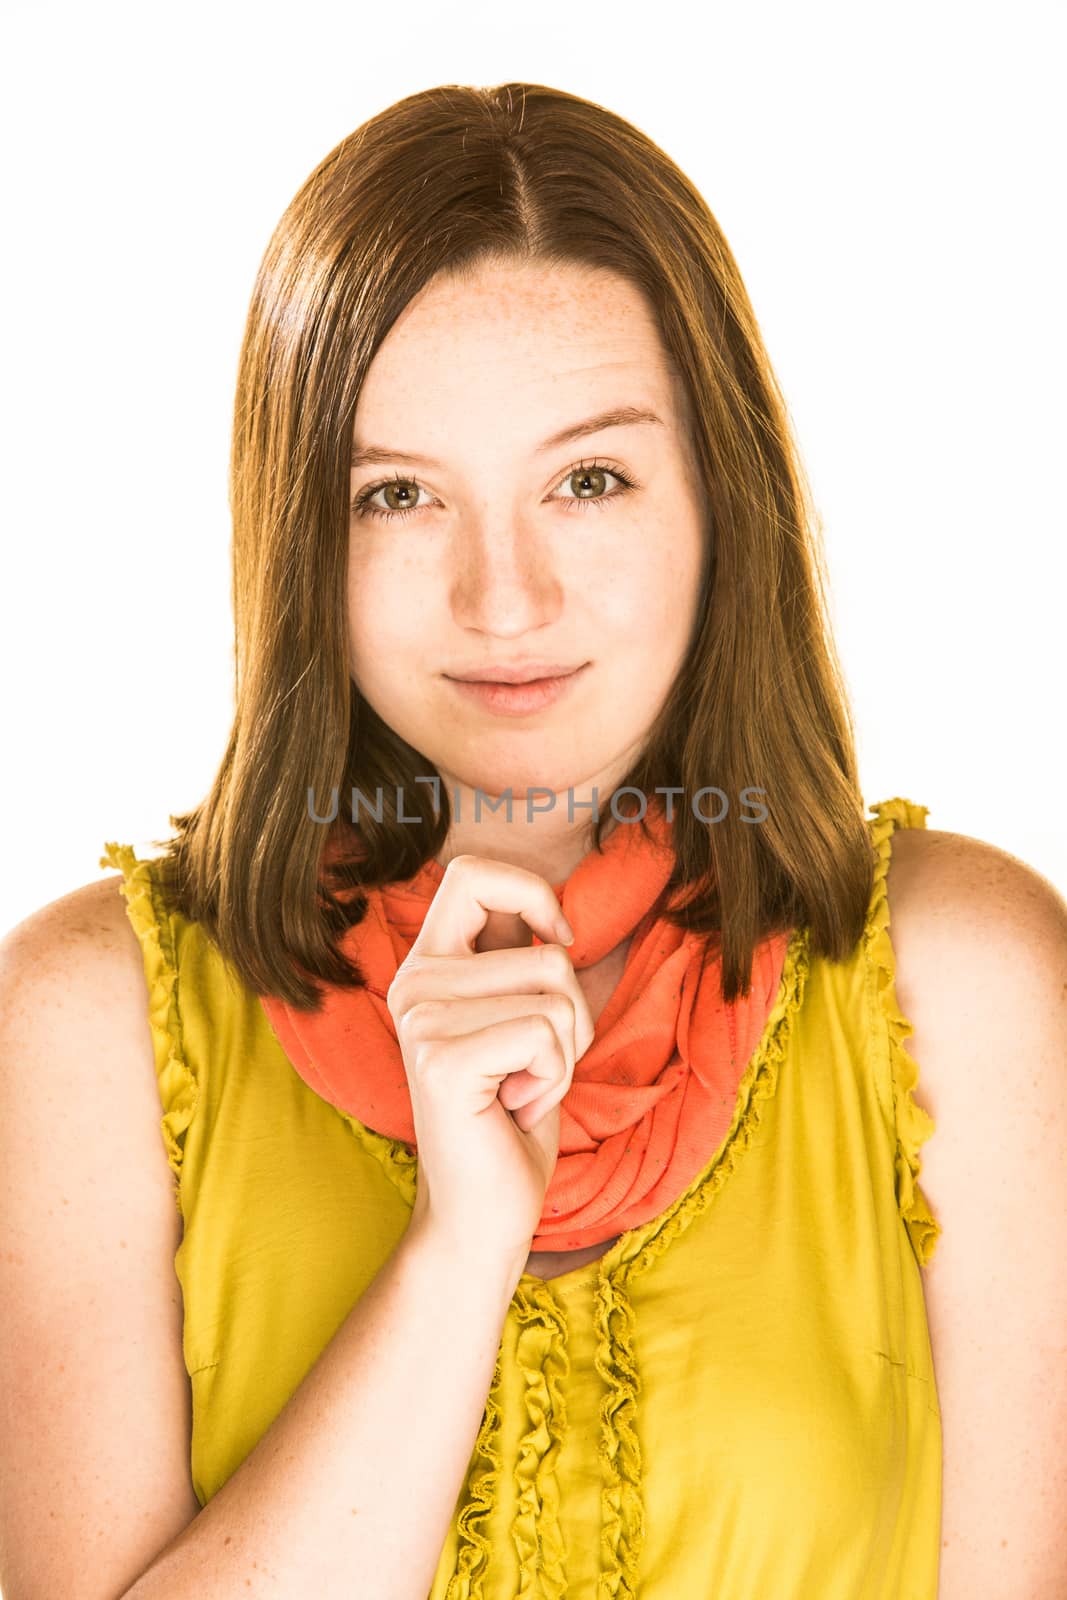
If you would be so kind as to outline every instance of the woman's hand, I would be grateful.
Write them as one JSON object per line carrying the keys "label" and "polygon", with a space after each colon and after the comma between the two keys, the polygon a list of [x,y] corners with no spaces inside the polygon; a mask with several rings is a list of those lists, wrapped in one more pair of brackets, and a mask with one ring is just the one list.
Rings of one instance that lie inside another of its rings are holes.
{"label": "woman's hand", "polygon": [[[571,1083],[575,1064],[594,1038],[593,1020],[562,939],[565,924],[556,894],[543,877],[512,865],[465,853],[450,860],[412,949],[389,987],[387,1002],[396,1027],[411,1095],[418,1155],[418,1187],[412,1222],[428,1223],[451,1247],[501,1252],[524,1260],[540,1220],[546,1192],[559,1152],[560,1103]],[[493,913],[508,913],[545,943],[476,952],[475,942]]]}

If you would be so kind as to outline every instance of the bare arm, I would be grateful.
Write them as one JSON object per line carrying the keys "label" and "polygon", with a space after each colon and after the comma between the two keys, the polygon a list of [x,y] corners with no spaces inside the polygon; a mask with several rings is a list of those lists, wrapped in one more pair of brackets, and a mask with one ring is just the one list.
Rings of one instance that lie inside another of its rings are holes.
{"label": "bare arm", "polygon": [[937,1132],[922,1149],[922,1185],[944,1232],[922,1278],[945,1438],[940,1600],[1062,1600],[1067,1593],[1067,1380],[1063,1361],[1067,1304],[1067,903],[1035,870],[985,841],[939,832],[896,836],[890,888],[898,999],[915,1030],[907,1048],[922,1069],[917,1101],[935,1118]]}
{"label": "bare arm", "polygon": [[522,1264],[506,1277],[474,1263],[456,1265],[416,1223],[409,1231],[264,1437],[203,1511],[127,1593],[123,1600],[168,1600],[194,1593],[206,1600],[242,1595],[350,1597],[356,1592],[392,1600],[424,1600],[430,1590],[483,1412],[504,1319]]}
{"label": "bare arm", "polygon": [[172,1261],[181,1230],[162,1142],[140,953],[113,877],[66,896],[21,924],[0,946],[0,1406],[0,1578],[5,1600],[167,1600],[172,1597],[350,1597],[355,1590],[397,1600],[426,1600],[481,1420],[506,1311],[526,1260],[468,1260],[440,1249],[430,1226],[413,1226],[263,1438],[202,1511],[189,1479],[190,1396],[181,1350],[181,1301]]}
{"label": "bare arm", "polygon": [[6,935],[0,946],[0,1582],[5,1600],[112,1600],[199,1510],[189,1472],[190,1388],[182,1356],[182,1300],[172,1261],[182,1232],[163,1144],[142,956],[114,879],[86,886],[46,906]]}

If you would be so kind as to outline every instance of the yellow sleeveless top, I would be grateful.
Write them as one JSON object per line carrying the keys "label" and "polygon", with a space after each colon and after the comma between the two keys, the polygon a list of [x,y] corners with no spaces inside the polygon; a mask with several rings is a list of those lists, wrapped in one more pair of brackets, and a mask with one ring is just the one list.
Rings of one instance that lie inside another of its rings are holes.
{"label": "yellow sleeveless top", "polygon": [[[934,1123],[910,1096],[919,1072],[903,1041],[913,1031],[897,1007],[885,881],[895,827],[924,827],[928,808],[897,798],[871,807],[877,875],[862,941],[844,964],[811,956],[806,929],[794,933],[764,1034],[739,1083],[732,1126],[690,1187],[658,1217],[622,1235],[602,1258],[548,1282],[524,1273],[509,1306],[481,1426],[428,1600],[515,1600],[515,1596],[634,1597],[657,1600],[936,1600],[941,1520],[941,1425],[921,1275],[940,1231],[918,1184],[919,1149]],[[258,1002],[198,926],[165,908],[152,860],[139,860],[130,845],[106,844],[101,863],[121,870],[129,917],[143,948],[165,1141],[185,1230],[174,1263],[184,1296],[184,1356],[192,1387],[191,1476],[198,1500],[205,1505],[255,1446],[402,1238],[415,1200],[416,1157],[411,1148],[371,1130],[316,1095],[289,1063]]]}

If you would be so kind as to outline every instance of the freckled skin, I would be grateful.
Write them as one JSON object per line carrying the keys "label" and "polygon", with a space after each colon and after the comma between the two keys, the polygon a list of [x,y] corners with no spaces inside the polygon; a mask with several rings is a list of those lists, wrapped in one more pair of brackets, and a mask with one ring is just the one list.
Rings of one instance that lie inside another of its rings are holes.
{"label": "freckled skin", "polygon": [[[389,725],[433,763],[463,809],[443,858],[465,851],[512,861],[557,882],[565,878],[587,850],[590,810],[576,809],[597,790],[602,811],[639,751],[683,661],[695,622],[703,552],[704,496],[685,430],[685,397],[641,293],[614,273],[510,263],[481,267],[471,280],[433,279],[393,326],[368,371],[355,416],[353,442],[412,451],[441,461],[440,470],[397,458],[352,470],[351,493],[398,475],[423,487],[407,495],[414,514],[391,521],[352,515],[348,577],[350,669],[364,696]],[[593,664],[562,701],[522,720],[497,718],[456,692],[441,673],[523,657]],[[558,430],[603,410],[626,405],[648,407],[666,424],[616,427],[538,455],[535,447]],[[606,503],[582,506],[573,469],[592,460],[617,463],[638,487],[627,491],[610,475],[596,491]],[[473,820],[473,791],[496,795],[512,787],[512,821],[504,811]],[[556,808],[527,822],[525,796],[534,787],[557,794]],[[379,491],[372,502],[386,511],[401,503]],[[577,807],[568,818],[568,788]]]}
{"label": "freckled skin", "polygon": [[[704,551],[705,501],[685,428],[686,397],[663,348],[652,313],[635,287],[611,273],[507,263],[481,266],[470,280],[435,278],[392,327],[368,371],[356,413],[352,440],[435,458],[440,468],[397,457],[353,469],[351,495],[399,476],[408,490],[400,501],[375,491],[371,502],[384,510],[414,506],[407,517],[352,516],[347,587],[350,671],[378,715],[436,767],[460,811],[440,860],[465,851],[511,862],[559,883],[588,851],[594,789],[602,811],[637,756],[685,658],[694,626]],[[498,718],[456,692],[441,674],[522,658],[591,665],[563,701],[521,719]],[[663,423],[612,427],[541,454],[535,448],[555,432],[598,413],[626,406],[651,410]],[[621,976],[629,940],[577,976],[596,1019]],[[530,1253],[526,1270],[548,1279],[599,1258],[614,1241],[574,1251]],[[519,917],[490,911],[477,950],[529,944],[529,931]],[[579,465],[596,460],[608,474],[594,489],[604,504],[581,507]],[[474,790],[496,797],[510,786],[514,810],[474,816]],[[536,788],[556,794],[556,807],[527,819],[526,794]],[[634,488],[610,475],[614,463]]]}

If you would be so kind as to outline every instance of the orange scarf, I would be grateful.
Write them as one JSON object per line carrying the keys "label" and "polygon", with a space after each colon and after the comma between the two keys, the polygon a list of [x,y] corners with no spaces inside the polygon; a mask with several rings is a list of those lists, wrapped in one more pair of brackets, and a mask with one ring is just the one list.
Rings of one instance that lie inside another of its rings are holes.
{"label": "orange scarf", "polygon": [[[639,822],[617,821],[603,843],[603,855],[591,849],[555,892],[576,937],[568,952],[576,969],[595,965],[632,935],[622,978],[596,1022],[593,1042],[577,1064],[570,1088],[560,1104],[560,1151],[531,1251],[565,1251],[597,1244],[643,1224],[667,1208],[709,1162],[731,1126],[740,1079],[763,1035],[778,992],[790,935],[771,935],[756,948],[749,997],[724,1006],[719,979],[718,941],[675,928],[655,914],[673,863],[669,824],[661,802],[647,807],[648,840]],[[318,1095],[374,1130],[417,1149],[407,1076],[385,994],[420,930],[427,909],[443,878],[444,868],[432,859],[413,878],[369,890],[365,918],[345,934],[341,948],[363,973],[368,987],[352,991],[324,984],[324,1005],[316,1014],[298,1010],[276,997],[259,997],[270,1024],[293,1067]]]}

